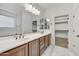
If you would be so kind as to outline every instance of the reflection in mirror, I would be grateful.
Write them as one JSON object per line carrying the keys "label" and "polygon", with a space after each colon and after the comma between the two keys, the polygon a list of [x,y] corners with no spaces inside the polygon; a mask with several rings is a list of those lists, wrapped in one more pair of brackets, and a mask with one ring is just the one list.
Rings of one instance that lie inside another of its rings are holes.
{"label": "reflection in mirror", "polygon": [[16,31],[16,21],[15,23],[16,19],[16,15],[15,15],[12,13],[5,10],[0,9],[0,37],[7,36],[14,35]]}
{"label": "reflection in mirror", "polygon": [[32,33],[32,18],[31,13],[24,11],[22,14],[22,25],[21,23],[22,27],[22,33],[27,34]]}
{"label": "reflection in mirror", "polygon": [[14,28],[15,26],[15,19],[13,18],[1,15],[0,16],[0,28]]}
{"label": "reflection in mirror", "polygon": [[42,18],[41,20],[40,18],[40,29],[42,30],[46,29],[50,29],[49,25],[50,27],[50,19],[46,18]]}

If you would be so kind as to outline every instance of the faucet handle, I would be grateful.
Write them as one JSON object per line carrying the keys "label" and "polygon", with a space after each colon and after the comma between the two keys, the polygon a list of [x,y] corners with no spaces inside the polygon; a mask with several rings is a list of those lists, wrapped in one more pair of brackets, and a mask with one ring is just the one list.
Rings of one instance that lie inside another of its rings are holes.
{"label": "faucet handle", "polygon": [[22,38],[24,38],[24,34],[22,34]]}
{"label": "faucet handle", "polygon": [[19,39],[21,39],[22,34],[19,34]]}
{"label": "faucet handle", "polygon": [[17,34],[17,33],[13,36],[15,39],[16,41],[18,39]]}
{"label": "faucet handle", "polygon": [[18,39],[16,36],[16,41]]}

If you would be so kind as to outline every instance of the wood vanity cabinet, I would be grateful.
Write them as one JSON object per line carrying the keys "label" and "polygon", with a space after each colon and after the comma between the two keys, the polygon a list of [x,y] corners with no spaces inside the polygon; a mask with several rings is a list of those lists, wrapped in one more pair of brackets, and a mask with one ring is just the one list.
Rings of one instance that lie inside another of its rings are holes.
{"label": "wood vanity cabinet", "polygon": [[9,50],[0,54],[0,56],[39,56],[43,54],[46,49],[50,44],[51,34],[50,34],[43,36],[37,39],[36,39],[24,44],[17,47]]}
{"label": "wood vanity cabinet", "polygon": [[42,54],[50,44],[51,36],[50,34],[47,35],[40,38],[40,55],[42,55]]}
{"label": "wood vanity cabinet", "polygon": [[46,49],[50,44],[50,39],[51,35],[49,33],[48,35],[41,37],[38,39],[34,40],[30,42],[29,43],[29,56],[38,56],[43,54]]}
{"label": "wood vanity cabinet", "polygon": [[30,42],[29,43],[29,56],[39,56],[39,39],[35,39],[37,40],[34,40]]}
{"label": "wood vanity cabinet", "polygon": [[21,46],[8,51],[1,54],[1,56],[28,56],[28,44],[23,45]]}

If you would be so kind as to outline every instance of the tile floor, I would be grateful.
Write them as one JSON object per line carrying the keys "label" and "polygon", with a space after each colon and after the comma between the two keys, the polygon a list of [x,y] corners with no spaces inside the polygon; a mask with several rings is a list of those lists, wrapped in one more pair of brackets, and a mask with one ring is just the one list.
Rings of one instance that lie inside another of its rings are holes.
{"label": "tile floor", "polygon": [[69,51],[68,49],[57,46],[55,46],[55,47],[52,51],[52,46],[49,46],[46,51],[41,55],[44,56],[75,56],[73,52]]}
{"label": "tile floor", "polygon": [[43,56],[51,56],[52,52],[53,52],[54,46],[53,48],[51,44],[42,55]]}

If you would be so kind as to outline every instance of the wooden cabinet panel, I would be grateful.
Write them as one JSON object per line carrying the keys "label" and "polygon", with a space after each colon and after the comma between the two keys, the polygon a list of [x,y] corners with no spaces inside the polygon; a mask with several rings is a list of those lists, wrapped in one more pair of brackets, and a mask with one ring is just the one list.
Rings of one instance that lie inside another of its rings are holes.
{"label": "wooden cabinet panel", "polygon": [[45,48],[47,48],[49,44],[49,39],[48,35],[46,36],[45,37]]}
{"label": "wooden cabinet panel", "polygon": [[[24,51],[25,47],[26,46],[22,46],[18,48],[16,48],[16,51],[15,56],[24,56],[25,49]],[[13,54],[12,53],[12,55],[13,55]]]}
{"label": "wooden cabinet panel", "polygon": [[35,40],[29,43],[29,56],[39,56],[39,39]]}
{"label": "wooden cabinet panel", "polygon": [[51,43],[51,34],[49,34],[48,37],[48,45],[52,44]]}
{"label": "wooden cabinet panel", "polygon": [[43,51],[44,53],[45,47],[45,37],[44,36],[40,38],[40,55],[42,55]]}
{"label": "wooden cabinet panel", "polygon": [[28,56],[29,51],[28,48],[29,50],[28,44],[25,44],[25,56]]}
{"label": "wooden cabinet panel", "polygon": [[50,44],[51,39],[51,35],[50,34],[46,36],[45,37],[45,47],[47,48]]}
{"label": "wooden cabinet panel", "polygon": [[10,56],[14,55],[14,57],[16,53],[16,49],[13,49],[13,50],[2,53],[1,56]]}
{"label": "wooden cabinet panel", "polygon": [[27,44],[22,46],[21,46],[14,49],[13,49],[1,54],[1,56],[21,56],[28,55],[28,45]]}

